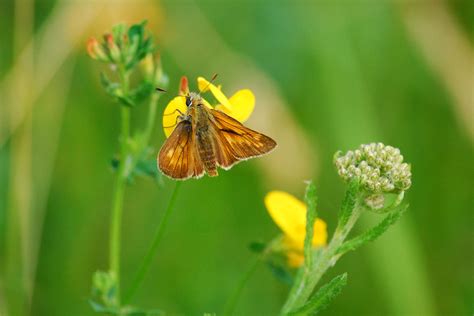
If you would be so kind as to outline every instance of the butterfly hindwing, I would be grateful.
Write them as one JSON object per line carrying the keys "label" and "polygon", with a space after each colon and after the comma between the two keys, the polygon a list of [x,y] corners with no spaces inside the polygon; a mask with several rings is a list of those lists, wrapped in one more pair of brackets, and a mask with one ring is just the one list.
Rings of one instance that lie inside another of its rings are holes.
{"label": "butterfly hindwing", "polygon": [[164,174],[174,179],[184,180],[193,177],[201,177],[204,173],[204,167],[196,151],[195,141],[195,137],[193,133],[191,121],[183,120],[176,127],[168,139],[166,140],[161,149],[158,156],[158,167]]}

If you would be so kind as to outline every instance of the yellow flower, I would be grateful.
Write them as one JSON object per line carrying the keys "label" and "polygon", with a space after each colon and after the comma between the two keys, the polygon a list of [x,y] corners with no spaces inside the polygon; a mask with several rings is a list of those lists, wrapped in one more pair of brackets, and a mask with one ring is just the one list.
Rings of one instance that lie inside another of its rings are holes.
{"label": "yellow flower", "polygon": [[[238,91],[229,98],[223,93],[220,86],[216,86],[202,77],[198,77],[197,80],[199,90],[203,93],[210,91],[219,103],[213,107],[216,109],[221,111],[234,118],[242,123],[246,121],[254,110],[255,104],[255,97],[251,90],[247,89],[243,89]],[[185,97],[182,97],[189,93],[188,81],[186,77],[182,76],[180,84],[179,95],[170,101],[166,107],[163,116],[163,126],[166,137],[169,137],[177,124],[180,113],[186,113]],[[205,105],[210,108],[214,108],[204,99],[203,100]]]}
{"label": "yellow flower", "polygon": [[[290,194],[280,191],[271,191],[266,196],[264,201],[267,209],[273,220],[285,235],[283,240],[284,246],[287,251],[288,264],[293,267],[298,267],[302,265],[304,260],[303,249],[304,251],[304,241],[306,233],[306,205],[301,201]],[[313,247],[318,247],[325,246],[327,241],[327,234],[326,223],[322,220],[318,218],[314,224],[314,233],[312,243]]]}

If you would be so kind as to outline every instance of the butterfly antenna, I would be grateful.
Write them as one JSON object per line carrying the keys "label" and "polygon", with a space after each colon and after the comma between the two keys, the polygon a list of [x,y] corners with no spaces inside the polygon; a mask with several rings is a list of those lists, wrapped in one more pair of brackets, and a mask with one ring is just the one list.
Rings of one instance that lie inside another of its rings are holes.
{"label": "butterfly antenna", "polygon": [[199,91],[198,96],[201,96],[201,92],[206,91],[213,82],[214,82],[218,75],[216,72],[212,77],[210,81],[208,83],[205,88]]}
{"label": "butterfly antenna", "polygon": [[157,87],[154,89],[157,91],[166,93],[167,91],[164,89]]}

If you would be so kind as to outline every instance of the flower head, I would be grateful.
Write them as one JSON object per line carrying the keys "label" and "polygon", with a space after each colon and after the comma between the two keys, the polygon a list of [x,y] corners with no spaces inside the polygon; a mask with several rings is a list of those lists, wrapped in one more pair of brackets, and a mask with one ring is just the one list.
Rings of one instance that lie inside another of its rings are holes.
{"label": "flower head", "polygon": [[[214,106],[213,106],[203,98],[203,101],[206,106],[223,112],[241,122],[246,121],[254,110],[255,102],[255,97],[251,90],[247,89],[243,89],[238,91],[229,98],[223,93],[220,86],[216,86],[204,78],[198,76],[197,81],[200,92],[203,93],[210,91],[218,103]],[[177,124],[178,116],[182,113],[186,113],[187,109],[184,96],[189,94],[188,78],[184,76],[180,80],[179,95],[170,101],[166,107],[163,116],[163,126],[166,137],[170,136]]]}
{"label": "flower head", "polygon": [[[293,267],[297,267],[303,264],[304,258],[303,252],[304,248],[304,241],[306,233],[306,213],[307,209],[305,204],[290,194],[282,191],[271,191],[266,196],[264,201],[267,209],[273,220],[284,233],[283,245],[285,249],[288,260],[288,264]],[[312,243],[313,247],[320,247],[326,245],[327,237],[326,223],[322,220],[318,218],[314,224],[314,233]]]}
{"label": "flower head", "polygon": [[140,22],[142,23],[132,25],[128,27],[124,24],[118,24],[113,27],[110,33],[104,34],[101,42],[94,38],[89,39],[87,43],[87,49],[90,56],[94,59],[110,63],[114,65],[121,65],[127,70],[131,69],[144,58],[147,54],[152,53],[154,49],[151,39],[147,35],[145,28],[146,21]]}
{"label": "flower head", "polygon": [[393,193],[405,191],[411,186],[411,174],[410,165],[403,162],[403,157],[400,153],[400,150],[391,146],[386,146],[381,143],[372,143],[367,145],[362,145],[354,151],[349,151],[343,156],[341,152],[337,152],[334,159],[334,163],[340,176],[344,181],[349,182],[353,179],[358,179],[362,187],[369,192],[378,193]]}

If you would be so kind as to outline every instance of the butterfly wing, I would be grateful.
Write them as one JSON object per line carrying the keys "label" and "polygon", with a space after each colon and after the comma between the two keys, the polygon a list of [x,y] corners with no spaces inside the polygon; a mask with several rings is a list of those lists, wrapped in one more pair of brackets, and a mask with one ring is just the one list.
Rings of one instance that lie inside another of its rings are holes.
{"label": "butterfly wing", "polygon": [[173,179],[184,180],[193,177],[198,178],[204,175],[204,167],[197,153],[195,143],[195,137],[193,134],[192,125],[190,121],[184,120],[179,123],[170,136],[165,142],[160,150],[158,157],[158,166],[162,173]]}
{"label": "butterfly wing", "polygon": [[210,110],[213,115],[213,130],[215,143],[216,159],[219,166],[227,170],[240,161],[263,155],[269,152],[276,147],[276,142],[269,137],[244,126],[238,121],[218,110]]}

